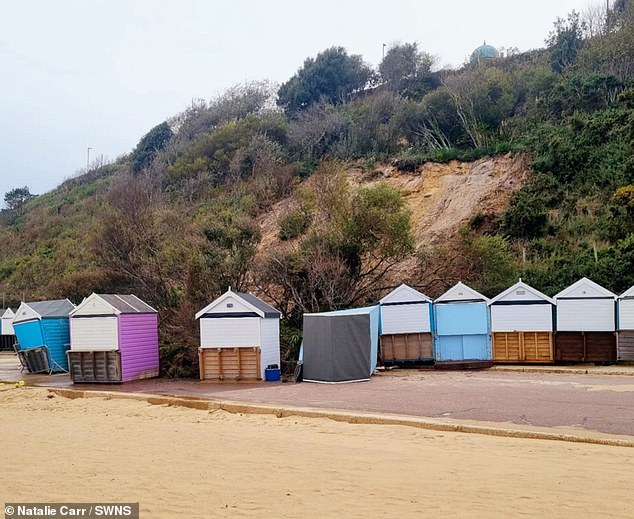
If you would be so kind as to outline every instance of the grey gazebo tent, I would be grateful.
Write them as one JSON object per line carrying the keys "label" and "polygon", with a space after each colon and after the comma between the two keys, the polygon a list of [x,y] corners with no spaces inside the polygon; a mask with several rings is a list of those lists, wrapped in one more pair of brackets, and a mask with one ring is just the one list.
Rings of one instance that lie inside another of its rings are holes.
{"label": "grey gazebo tent", "polygon": [[376,367],[378,348],[379,306],[321,313],[304,314],[303,375],[305,381],[332,383],[350,382],[368,380]]}

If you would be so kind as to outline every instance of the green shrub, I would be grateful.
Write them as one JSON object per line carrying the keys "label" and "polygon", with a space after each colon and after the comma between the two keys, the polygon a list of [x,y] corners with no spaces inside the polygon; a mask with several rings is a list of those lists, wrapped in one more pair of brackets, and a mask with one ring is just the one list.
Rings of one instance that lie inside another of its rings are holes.
{"label": "green shrub", "polygon": [[312,218],[311,214],[302,208],[297,208],[290,211],[281,219],[280,224],[279,238],[284,241],[295,239],[303,235],[310,225]]}
{"label": "green shrub", "polygon": [[546,211],[540,200],[535,197],[530,195],[527,191],[518,191],[513,196],[504,217],[504,227],[508,236],[519,238],[537,238],[544,234],[548,220]]}

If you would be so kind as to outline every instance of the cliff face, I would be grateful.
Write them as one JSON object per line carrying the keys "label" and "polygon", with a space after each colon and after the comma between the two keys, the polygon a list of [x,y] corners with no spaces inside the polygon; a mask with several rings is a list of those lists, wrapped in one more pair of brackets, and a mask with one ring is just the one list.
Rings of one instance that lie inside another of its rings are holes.
{"label": "cliff face", "polygon": [[[448,244],[456,238],[459,230],[475,215],[480,214],[489,219],[502,213],[508,205],[512,193],[527,184],[531,175],[526,156],[508,154],[467,163],[454,161],[444,164],[426,163],[415,173],[402,173],[395,166],[382,165],[369,172],[360,167],[350,169],[348,173],[350,182],[357,185],[372,185],[382,181],[401,192],[405,197],[412,217],[413,231],[417,245],[435,246]],[[259,247],[260,252],[266,250],[278,242],[279,222],[291,202],[287,199],[279,202],[260,220],[263,237]]]}
{"label": "cliff face", "polygon": [[400,190],[406,197],[412,214],[412,221],[417,242],[435,245],[445,242],[455,236],[459,228],[475,215],[479,213],[486,216],[494,216],[502,212],[507,206],[512,193],[527,183],[530,177],[530,171],[524,157],[507,155],[499,157],[483,159],[472,163],[464,163],[453,161],[446,164],[426,163],[416,176],[404,175],[391,168],[385,171],[389,183]]}

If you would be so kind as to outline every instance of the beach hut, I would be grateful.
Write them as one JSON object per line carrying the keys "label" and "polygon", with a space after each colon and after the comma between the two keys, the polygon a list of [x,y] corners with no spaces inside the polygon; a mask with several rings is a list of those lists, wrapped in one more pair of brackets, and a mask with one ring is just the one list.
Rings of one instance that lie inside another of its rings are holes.
{"label": "beach hut", "polygon": [[200,311],[194,316],[200,321],[200,341],[199,356],[200,380],[264,380],[267,366],[274,365],[280,366],[280,355],[279,332],[280,312],[252,294],[235,292],[229,290]]}
{"label": "beach hut", "polygon": [[379,324],[380,315],[379,306],[320,313],[308,313],[303,315],[303,380],[310,382],[333,383],[355,382],[369,380],[377,365]]}
{"label": "beach hut", "polygon": [[13,321],[15,314],[11,308],[7,308],[2,315],[0,321],[0,350],[12,350],[13,346],[16,341],[13,326]]}
{"label": "beach hut", "polygon": [[553,361],[553,316],[555,304],[554,300],[525,283],[520,281],[495,297],[489,302],[491,325],[493,360],[499,362],[547,363]]}
{"label": "beach hut", "polygon": [[380,300],[380,357],[384,363],[410,361],[424,361],[433,360],[432,315],[432,301],[427,296],[403,283]]}
{"label": "beach hut", "polygon": [[70,349],[67,353],[71,379],[76,383],[118,383],[159,376],[158,328],[158,315],[156,310],[134,295],[97,294],[93,293],[70,313]]}
{"label": "beach hut", "polygon": [[491,362],[491,353],[489,317],[488,310],[488,298],[460,282],[434,301],[435,337],[435,357],[436,363],[473,361],[478,362]]}
{"label": "beach hut", "polygon": [[617,360],[634,362],[634,286],[618,297],[618,323],[617,346]]}
{"label": "beach hut", "polygon": [[13,325],[13,321],[15,317],[15,314],[11,308],[7,308],[2,315],[1,320],[1,324],[0,333],[3,335],[9,335],[13,336],[14,334]]}
{"label": "beach hut", "polygon": [[68,371],[68,364],[66,354],[70,344],[69,325],[69,313],[76,307],[67,299],[34,302],[23,302],[16,312],[13,322],[13,328],[21,350],[26,350],[45,346],[48,351],[49,372],[62,371]]}
{"label": "beach hut", "polygon": [[582,278],[553,297],[556,302],[556,326],[554,360],[559,361],[592,362],[612,362],[616,360],[615,313],[615,305],[616,295],[594,282],[586,278]]}

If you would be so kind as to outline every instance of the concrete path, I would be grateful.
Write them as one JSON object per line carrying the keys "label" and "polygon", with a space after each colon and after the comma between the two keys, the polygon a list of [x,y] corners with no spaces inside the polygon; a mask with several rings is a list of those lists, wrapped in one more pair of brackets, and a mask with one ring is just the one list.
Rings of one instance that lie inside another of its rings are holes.
{"label": "concrete path", "polygon": [[[634,366],[619,367],[620,374],[606,374],[606,369],[589,366],[580,368],[532,369],[525,371],[493,368],[489,370],[448,372],[429,370],[395,370],[379,374],[368,382],[332,385],[301,383],[218,384],[187,380],[172,380],[158,379],[131,382],[120,385],[72,385],[68,375],[22,375],[27,385],[134,393],[254,404],[388,414],[453,421],[473,421],[532,427],[562,428],[611,434],[634,436],[634,375]],[[16,359],[0,354],[0,380],[16,381]],[[609,365],[607,373],[615,373],[615,367]]]}

